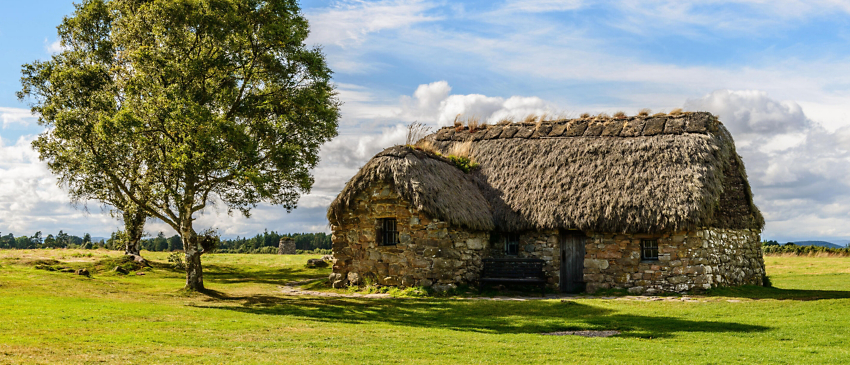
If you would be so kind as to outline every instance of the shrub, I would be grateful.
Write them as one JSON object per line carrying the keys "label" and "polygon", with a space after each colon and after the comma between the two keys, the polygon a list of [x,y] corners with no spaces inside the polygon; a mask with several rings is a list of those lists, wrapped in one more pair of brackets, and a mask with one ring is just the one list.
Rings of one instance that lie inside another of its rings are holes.
{"label": "shrub", "polygon": [[272,246],[265,246],[256,249],[252,251],[252,253],[257,254],[277,254],[278,252],[278,247]]}
{"label": "shrub", "polygon": [[332,249],[316,249],[312,250],[296,250],[296,254],[301,254],[324,255],[328,255],[332,254]]}
{"label": "shrub", "polygon": [[452,155],[446,157],[457,167],[466,173],[468,173],[479,166],[479,164],[473,161],[467,157],[463,157]]}
{"label": "shrub", "polygon": [[764,254],[788,254],[800,256],[832,255],[837,256],[850,256],[850,248],[831,248],[819,246],[799,246],[795,244],[776,245],[770,244],[763,244],[762,249]]}
{"label": "shrub", "polygon": [[168,257],[168,262],[172,263],[174,268],[180,270],[185,270],[185,265],[182,252],[172,252]]}

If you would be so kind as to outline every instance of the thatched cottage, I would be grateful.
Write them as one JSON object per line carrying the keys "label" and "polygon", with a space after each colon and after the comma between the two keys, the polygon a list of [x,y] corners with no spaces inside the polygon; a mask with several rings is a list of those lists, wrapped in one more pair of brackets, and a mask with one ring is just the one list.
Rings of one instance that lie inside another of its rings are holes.
{"label": "thatched cottage", "polygon": [[[335,286],[355,285],[370,281],[384,285],[415,286],[474,284],[480,276],[482,259],[490,257],[543,258],[550,287],[564,291],[594,291],[607,288],[626,289],[631,293],[679,292],[723,286],[761,284],[764,272],[759,233],[765,221],[754,203],[743,165],[728,131],[712,114],[700,112],[669,115],[593,118],[475,127],[446,127],[425,138],[441,155],[405,146],[392,147],[376,155],[348,183],[329,208],[328,216],[333,232],[333,273],[330,278]],[[467,173],[442,156],[458,144],[464,143],[479,166]]]}

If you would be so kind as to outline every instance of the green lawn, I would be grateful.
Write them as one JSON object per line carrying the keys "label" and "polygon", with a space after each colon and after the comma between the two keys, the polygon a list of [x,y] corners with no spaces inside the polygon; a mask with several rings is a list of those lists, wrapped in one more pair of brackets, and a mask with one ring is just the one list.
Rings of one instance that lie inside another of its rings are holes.
{"label": "green lawn", "polygon": [[[85,267],[107,255],[119,257],[120,252],[64,250],[0,250],[0,363],[347,363],[717,363],[850,363],[850,258],[766,257],[767,269],[775,288],[737,288],[717,290],[707,296],[697,296],[700,302],[644,301],[582,297],[566,300],[497,301],[454,298],[405,299],[363,299],[282,296],[278,287],[286,282],[327,276],[329,269],[307,269],[303,265],[310,256],[292,256],[219,254],[204,256],[206,286],[216,292],[207,295],[181,293],[183,274],[168,267],[165,253],[142,253],[155,264],[142,275],[99,272],[88,278],[66,273],[34,269],[36,259],[56,259],[65,267]],[[539,333],[579,329],[618,330],[623,332],[613,337],[543,336]]]}

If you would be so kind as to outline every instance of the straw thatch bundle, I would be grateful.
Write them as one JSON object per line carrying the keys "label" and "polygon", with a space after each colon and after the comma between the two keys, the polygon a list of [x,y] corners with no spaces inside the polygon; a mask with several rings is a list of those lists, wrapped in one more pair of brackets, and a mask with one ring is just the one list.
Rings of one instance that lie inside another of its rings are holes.
{"label": "straw thatch bundle", "polygon": [[[439,149],[446,152],[458,143],[473,143],[472,156],[481,168],[466,176],[450,165],[424,155],[414,163],[388,159],[387,152],[378,155],[352,179],[331,207],[329,214],[332,223],[355,193],[377,178],[392,179],[401,195],[429,214],[452,223],[473,228],[491,226],[503,231],[518,231],[530,229],[577,229],[596,232],[648,233],[708,227],[744,229],[761,229],[765,221],[754,204],[742,161],[735,151],[732,135],[709,113],[683,113],[667,116],[645,116],[611,119],[602,118],[494,126],[472,132],[454,127],[442,129],[427,138]],[[401,151],[397,147],[387,151]]]}
{"label": "straw thatch bundle", "polygon": [[334,225],[344,218],[344,211],[356,204],[357,195],[374,183],[383,181],[391,184],[398,195],[410,202],[417,209],[454,225],[466,227],[475,230],[494,230],[494,225],[488,202],[477,188],[470,175],[464,173],[447,160],[438,156],[404,146],[395,146],[383,151],[370,160],[348,183],[331,205],[328,212],[328,219]]}

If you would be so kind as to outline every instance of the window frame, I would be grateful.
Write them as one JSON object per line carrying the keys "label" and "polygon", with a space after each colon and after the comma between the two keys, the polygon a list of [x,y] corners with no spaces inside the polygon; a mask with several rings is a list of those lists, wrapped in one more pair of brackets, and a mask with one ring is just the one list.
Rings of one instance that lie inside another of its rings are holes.
{"label": "window frame", "polygon": [[[641,260],[646,261],[658,261],[660,253],[659,248],[658,239],[640,239],[640,248]],[[654,252],[654,256],[652,255]]]}
{"label": "window frame", "polygon": [[399,244],[399,235],[397,219],[395,218],[378,218],[377,225],[376,239],[379,246],[395,246]]}
{"label": "window frame", "polygon": [[[516,233],[503,233],[504,239],[504,251],[505,255],[510,256],[518,256],[519,254],[520,239],[520,235]],[[511,247],[514,247],[515,249],[513,253],[511,251]]]}

